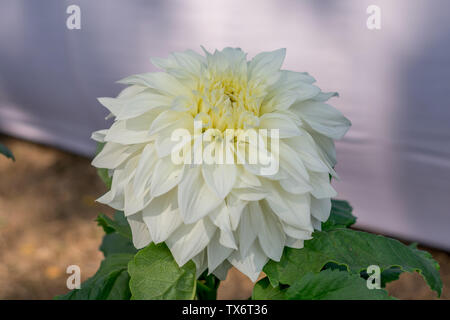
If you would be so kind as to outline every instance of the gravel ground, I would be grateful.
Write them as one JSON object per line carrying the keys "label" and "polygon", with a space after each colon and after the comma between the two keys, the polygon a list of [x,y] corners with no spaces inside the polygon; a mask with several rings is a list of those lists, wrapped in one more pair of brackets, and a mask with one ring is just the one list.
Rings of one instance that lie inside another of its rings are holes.
{"label": "gravel ground", "polygon": [[[98,249],[103,233],[94,221],[99,211],[111,215],[112,209],[93,201],[104,192],[105,188],[97,176],[88,159],[48,147],[0,135],[0,142],[8,146],[13,152],[16,158],[16,163],[0,156],[0,299],[49,299],[58,294],[66,292],[66,267],[74,264],[80,266],[83,280],[95,273],[103,257]],[[389,294],[402,299],[435,299],[436,295],[430,290],[418,274],[403,274],[399,281],[388,285]],[[251,282],[237,270],[232,270],[219,289],[219,299],[247,299],[251,293]],[[426,248],[441,265],[441,273],[444,283],[443,299],[450,299],[450,257],[448,253]]]}

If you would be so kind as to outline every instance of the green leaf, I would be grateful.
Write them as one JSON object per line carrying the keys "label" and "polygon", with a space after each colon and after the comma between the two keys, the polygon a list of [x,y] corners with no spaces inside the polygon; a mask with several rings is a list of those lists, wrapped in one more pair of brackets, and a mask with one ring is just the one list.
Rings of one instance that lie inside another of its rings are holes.
{"label": "green leaf", "polygon": [[269,261],[263,269],[274,287],[281,283],[290,285],[311,271],[317,273],[322,270],[327,263],[332,262],[339,265],[344,265],[352,273],[358,274],[371,265],[378,265],[382,271],[390,268],[397,267],[404,271],[409,272],[418,271],[424,278],[430,287],[440,295],[442,288],[442,282],[439,275],[437,263],[427,254],[422,251],[405,245],[396,240],[368,233],[347,229],[336,229],[328,231],[318,232],[313,233],[313,239],[306,241],[303,249],[285,248],[280,262]]}
{"label": "green leaf", "polygon": [[183,299],[194,299],[196,290],[196,268],[194,262],[190,261],[180,268],[172,256],[170,251],[164,243],[156,245],[153,243],[138,252],[128,266],[128,271],[130,275],[130,287],[133,299],[159,300],[160,299],[168,300]]}
{"label": "green leaf", "polygon": [[353,209],[347,201],[341,200],[332,199],[332,206],[330,216],[326,222],[322,224],[322,230],[326,231],[327,230],[335,229],[337,228],[348,227],[352,225],[356,222],[356,217],[351,214]]}
{"label": "green leaf", "polygon": [[286,298],[285,293],[286,289],[282,290],[279,286],[273,287],[270,283],[269,279],[266,277],[257,282],[254,287],[253,290],[252,296],[252,300],[285,300]]}
{"label": "green leaf", "polygon": [[114,216],[114,220],[105,215],[101,213],[98,216],[96,220],[99,226],[100,226],[104,229],[105,233],[109,234],[115,232],[129,239],[132,239],[131,229],[124,215],[121,211],[116,211]]}
{"label": "green leaf", "polygon": [[400,276],[403,271],[402,269],[397,267],[393,267],[382,271],[381,274],[381,286],[384,287],[385,287],[387,283],[394,281],[399,279]]}
{"label": "green leaf", "polygon": [[[98,168],[97,171],[97,173],[103,182],[104,182],[108,189],[110,189],[112,184],[112,177],[109,176],[109,170],[104,168]],[[99,154],[103,148],[105,144],[106,143],[98,143],[97,146],[96,154]]]}
{"label": "green leaf", "polygon": [[384,289],[368,289],[365,280],[358,275],[336,270],[326,270],[319,273],[307,273],[301,278],[295,281],[286,291],[285,295],[288,300],[383,300],[392,299]]}
{"label": "green leaf", "polygon": [[112,254],[105,258],[102,262],[99,269],[94,276],[90,278],[81,284],[81,288],[73,290],[66,294],[55,297],[55,299],[60,300],[126,300],[130,299],[131,295],[129,288],[129,276],[127,270],[128,262],[133,258],[133,254]]}
{"label": "green leaf", "polygon": [[13,159],[11,160],[15,161],[14,155],[12,153],[7,147],[2,144],[0,144],[0,154],[2,154],[8,158]]}
{"label": "green leaf", "polygon": [[101,244],[100,249],[104,254],[105,257],[110,256],[108,255],[119,253],[123,253],[136,254],[137,250],[134,246],[131,240],[117,233],[109,233],[104,236]]}
{"label": "green leaf", "polygon": [[217,298],[217,290],[220,284],[220,280],[213,274],[208,274],[208,270],[204,271],[202,275],[198,278],[197,283],[196,293],[198,300],[216,300]]}

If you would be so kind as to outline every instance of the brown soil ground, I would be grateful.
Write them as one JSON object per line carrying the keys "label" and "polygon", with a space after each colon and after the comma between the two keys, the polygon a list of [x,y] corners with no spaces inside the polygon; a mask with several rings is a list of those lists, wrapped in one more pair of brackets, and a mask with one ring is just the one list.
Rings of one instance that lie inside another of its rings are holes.
{"label": "brown soil ground", "polygon": [[[0,142],[8,146],[13,152],[16,158],[16,163],[0,156],[0,299],[50,299],[54,296],[66,292],[66,267],[74,264],[80,266],[83,280],[94,274],[102,259],[102,253],[98,251],[103,232],[96,224],[94,220],[99,212],[110,214],[112,210],[93,201],[106,190],[88,159],[48,147],[0,135]],[[401,299],[435,299],[436,295],[427,286],[418,274],[403,274],[399,280],[387,286],[390,294]],[[251,294],[251,282],[237,270],[232,270],[219,289],[219,299],[247,299]],[[441,298],[450,300],[450,257],[448,253],[426,248],[441,265],[441,273],[444,284],[444,291]]]}

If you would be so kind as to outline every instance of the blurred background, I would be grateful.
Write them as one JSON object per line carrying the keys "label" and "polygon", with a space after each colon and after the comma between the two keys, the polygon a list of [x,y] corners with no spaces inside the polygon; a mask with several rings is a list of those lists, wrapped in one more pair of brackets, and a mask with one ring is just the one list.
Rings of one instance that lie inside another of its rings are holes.
{"label": "blurred background", "polygon": [[[123,86],[113,83],[130,74],[157,71],[149,62],[149,57],[165,57],[171,52],[190,48],[199,52],[201,44],[211,51],[228,46],[241,47],[251,57],[261,51],[288,48],[284,69],[310,72],[324,91],[339,91],[340,97],[330,102],[352,121],[353,126],[344,139],[337,143],[339,181],[334,183],[340,197],[350,202],[358,219],[357,228],[389,235],[407,242],[420,242],[440,263],[444,286],[443,298],[450,298],[450,213],[450,24],[448,17],[450,2],[443,0],[390,1],[371,0],[332,1],[258,0],[171,0],[167,1],[73,0],[0,0],[0,141],[11,149],[16,158],[15,162],[0,156],[0,299],[45,299],[66,291],[66,266],[73,264],[80,265],[83,280],[95,273],[102,258],[98,248],[103,233],[93,220],[99,212],[110,214],[111,209],[94,202],[106,190],[90,164],[96,145],[90,138],[90,132],[108,127],[107,112],[97,101],[97,97],[117,95]],[[389,291],[399,298],[436,298],[418,275],[404,274],[399,282],[389,285]],[[248,298],[251,286],[244,276],[234,270],[220,289],[220,298]],[[368,5],[376,5],[380,10],[381,29],[371,30],[366,26]],[[66,24],[70,4],[80,7],[81,29],[69,29]]]}

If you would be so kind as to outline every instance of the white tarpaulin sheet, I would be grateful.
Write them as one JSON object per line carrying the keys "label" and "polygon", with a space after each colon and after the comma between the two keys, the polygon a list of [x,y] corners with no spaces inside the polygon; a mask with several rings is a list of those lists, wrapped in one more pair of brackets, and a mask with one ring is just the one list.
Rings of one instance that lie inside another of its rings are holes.
{"label": "white tarpaulin sheet", "polygon": [[[288,48],[284,68],[308,72],[318,79],[318,84],[324,91],[338,91],[341,97],[331,102],[352,121],[353,126],[344,140],[337,143],[339,182],[335,183],[340,198],[348,199],[354,207],[360,226],[432,245],[450,249],[450,22],[448,18],[450,4],[449,0],[345,1],[244,1],[240,0],[138,1],[100,0],[92,1],[28,0],[0,0],[0,131],[24,138],[53,145],[91,156],[96,145],[89,138],[92,131],[106,127],[106,110],[95,100],[98,96],[115,96],[122,87],[114,82],[128,75],[157,70],[148,62],[151,56],[167,56],[169,52],[190,48],[200,51],[200,44],[211,50],[227,46],[240,47],[252,55],[282,47]],[[77,4],[81,10],[81,30],[69,30],[66,26],[67,6]],[[368,30],[366,9],[372,3],[381,9],[381,30]]]}

